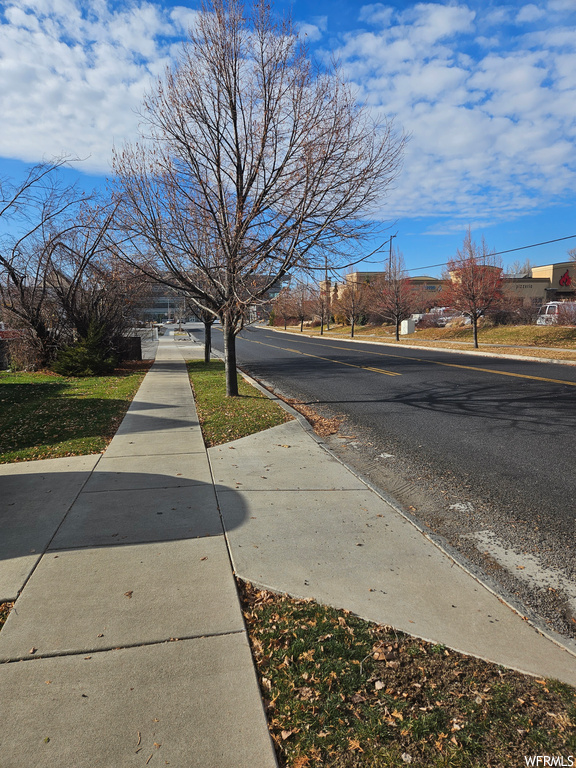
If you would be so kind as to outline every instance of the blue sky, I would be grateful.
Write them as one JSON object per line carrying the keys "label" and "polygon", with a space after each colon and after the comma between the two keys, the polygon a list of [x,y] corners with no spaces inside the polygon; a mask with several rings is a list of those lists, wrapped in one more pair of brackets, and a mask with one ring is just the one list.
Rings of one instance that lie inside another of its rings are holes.
{"label": "blue sky", "polygon": [[[276,10],[290,10],[316,57],[336,55],[359,95],[379,116],[385,115],[411,135],[401,176],[378,212],[382,220],[389,223],[409,270],[438,274],[439,269],[421,270],[454,256],[468,226],[494,250],[501,251],[576,234],[576,0],[488,2],[476,1],[362,3],[351,0],[276,0]],[[4,0],[0,14],[0,80],[2,115],[0,138],[0,175],[18,177],[27,165],[63,153],[83,158],[77,165],[81,183],[90,188],[101,183],[108,173],[112,146],[137,136],[139,107],[144,92],[170,61],[199,7],[195,0],[116,0]],[[568,259],[567,248],[576,248],[576,238],[502,256],[505,265],[528,257],[535,265]]]}

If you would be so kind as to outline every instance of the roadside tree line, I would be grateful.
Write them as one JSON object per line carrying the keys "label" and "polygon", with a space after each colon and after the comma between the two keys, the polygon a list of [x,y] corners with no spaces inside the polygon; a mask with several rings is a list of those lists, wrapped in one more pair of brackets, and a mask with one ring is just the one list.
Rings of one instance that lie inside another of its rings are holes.
{"label": "roadside tree line", "polygon": [[[401,253],[391,251],[388,267],[381,275],[372,275],[363,281],[351,276],[341,285],[327,282],[316,284],[301,282],[296,287],[283,289],[274,302],[271,317],[273,324],[286,326],[298,323],[302,332],[304,323],[311,323],[320,328],[320,334],[331,321],[348,326],[353,338],[357,324],[377,325],[382,323],[393,324],[398,340],[401,322],[415,314],[431,313],[423,316],[431,323],[440,315],[434,314],[434,308],[448,307],[471,323],[474,345],[478,348],[478,326],[481,319],[489,317],[497,324],[514,322],[521,324],[535,320],[537,308],[525,308],[520,300],[508,291],[500,262],[488,248],[484,240],[476,244],[469,230],[456,256],[448,262],[443,278],[444,288],[431,299],[415,288],[407,274]],[[573,305],[568,304],[558,315],[559,322],[569,325],[576,325]],[[570,258],[576,261],[576,248],[568,251]],[[524,265],[516,267],[518,272],[525,272]]]}

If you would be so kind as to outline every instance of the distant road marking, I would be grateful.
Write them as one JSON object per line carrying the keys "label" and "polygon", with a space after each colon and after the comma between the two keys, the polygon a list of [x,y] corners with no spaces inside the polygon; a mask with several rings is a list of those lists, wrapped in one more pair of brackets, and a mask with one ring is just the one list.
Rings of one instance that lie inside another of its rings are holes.
{"label": "distant road marking", "polygon": [[243,340],[285,351],[317,359],[358,369],[365,370],[391,376],[399,376],[403,374],[367,366],[357,365],[333,359],[304,352],[291,348],[285,348],[281,347],[276,344],[270,344],[252,339],[247,339],[243,337]]}
{"label": "distant road marking", "polygon": [[388,371],[383,369],[372,367],[366,366],[362,366],[363,369],[379,373],[383,373],[389,375],[396,376],[403,375],[397,372]]}
{"label": "distant road marking", "polygon": [[[449,363],[404,355],[371,351],[370,354],[386,357],[390,357],[405,360],[410,360],[447,367],[456,368],[473,371],[538,381],[561,384],[569,386],[576,386],[576,382],[567,380],[563,380],[516,373],[453,363]],[[346,352],[355,352],[362,353],[361,349],[357,350],[346,348]],[[344,348],[333,345],[324,345],[334,349],[342,349]],[[309,342],[302,340],[301,343],[315,344],[313,342]],[[389,372],[389,375],[402,375],[396,374]],[[367,370],[378,370],[369,368],[366,367]],[[358,368],[363,366],[354,366]],[[256,342],[261,344],[264,342]]]}

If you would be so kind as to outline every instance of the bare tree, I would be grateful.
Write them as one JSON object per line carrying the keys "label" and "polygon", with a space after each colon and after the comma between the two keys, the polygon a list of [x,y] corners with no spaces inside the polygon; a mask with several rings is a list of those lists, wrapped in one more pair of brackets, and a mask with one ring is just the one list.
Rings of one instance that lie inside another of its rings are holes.
{"label": "bare tree", "polygon": [[414,310],[417,299],[413,288],[405,270],[403,255],[398,251],[392,249],[389,261],[389,267],[384,276],[376,281],[373,287],[374,291],[374,309],[382,317],[394,323],[396,339],[399,340],[399,333],[402,320],[407,319]]}
{"label": "bare tree", "polygon": [[124,338],[134,319],[145,288],[142,277],[118,258],[115,242],[110,233],[112,223],[114,219],[114,207],[107,203],[100,205],[81,205],[76,214],[74,227],[54,238],[51,268],[48,274],[49,287],[76,338],[86,338],[91,327],[97,329],[103,347],[102,354],[123,357]]}
{"label": "bare tree", "polygon": [[329,331],[333,305],[337,297],[337,288],[328,277],[325,273],[325,279],[321,281],[315,293],[315,309],[316,313],[320,318],[320,334],[324,335],[324,326],[326,326],[326,330]]}
{"label": "bare tree", "polygon": [[531,276],[531,272],[533,265],[531,261],[528,258],[523,261],[517,260],[513,262],[507,266],[507,272],[508,276],[516,278],[525,278]]}
{"label": "bare tree", "polygon": [[204,4],[177,63],[146,98],[142,117],[147,138],[116,153],[114,163],[121,200],[121,224],[130,237],[134,253],[127,256],[163,278],[166,283],[189,293],[194,302],[223,320],[227,395],[237,395],[235,336],[243,325],[247,307],[263,301],[268,293],[292,268],[318,268],[328,252],[336,262],[375,231],[366,213],[381,200],[399,172],[404,143],[390,124],[376,125],[367,110],[357,104],[350,89],[334,66],[321,71],[312,64],[290,21],[275,21],[267,1],[256,0],[251,17],[246,18],[239,0],[213,0]]}
{"label": "bare tree", "polygon": [[503,284],[502,269],[497,260],[489,251],[483,238],[481,244],[477,245],[472,239],[470,230],[467,231],[462,250],[458,250],[457,258],[449,261],[447,267],[447,284],[444,294],[444,300],[448,304],[471,318],[473,330],[474,346],[478,348],[478,321],[488,310],[496,308],[503,299]]}
{"label": "bare tree", "polygon": [[52,163],[37,165],[30,169],[24,181],[16,185],[4,179],[0,183],[0,221],[8,220],[8,225],[4,230],[0,239],[0,297],[5,315],[26,337],[31,357],[28,364],[43,366],[53,357],[58,341],[62,336],[64,319],[59,309],[50,285],[56,243],[62,235],[67,235],[76,225],[74,213],[84,196],[72,186],[62,184],[57,172],[65,160],[58,160]]}
{"label": "bare tree", "polygon": [[210,361],[212,348],[212,327],[216,319],[214,313],[193,302],[190,297],[187,297],[185,304],[187,311],[195,314],[204,326],[204,363],[209,365]]}
{"label": "bare tree", "polygon": [[304,321],[312,319],[315,297],[313,287],[306,283],[300,283],[290,290],[290,298],[292,310],[292,316],[296,318],[300,323],[300,332],[303,332],[303,327]]}
{"label": "bare tree", "polygon": [[117,259],[114,244],[110,237],[110,228],[114,212],[109,202],[98,204],[74,186],[62,184],[58,171],[63,162],[32,167],[23,183],[16,187],[4,181],[0,188],[3,207],[0,215],[11,219],[0,240],[0,297],[5,315],[27,341],[31,366],[45,366],[53,360],[58,350],[78,337],[85,337],[91,325],[98,327],[103,342],[119,353],[123,332],[135,313],[135,305],[140,297],[141,280],[129,273],[125,264]]}
{"label": "bare tree", "polygon": [[363,316],[368,312],[370,305],[372,292],[369,284],[365,282],[349,281],[339,293],[334,307],[335,312],[343,316],[351,326],[351,337],[354,337],[356,325]]}
{"label": "bare tree", "polygon": [[290,289],[286,287],[284,287],[273,301],[273,307],[274,315],[282,319],[284,326],[284,330],[286,330],[288,320],[294,317],[293,310],[293,304]]}

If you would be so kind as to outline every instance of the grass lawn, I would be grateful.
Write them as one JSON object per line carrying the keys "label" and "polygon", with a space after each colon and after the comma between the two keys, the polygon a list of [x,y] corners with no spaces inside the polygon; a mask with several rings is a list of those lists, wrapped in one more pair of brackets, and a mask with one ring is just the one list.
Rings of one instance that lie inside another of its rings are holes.
{"label": "grass lawn", "polygon": [[240,397],[227,398],[225,394],[225,384],[224,363],[220,361],[211,361],[208,365],[201,361],[191,361],[187,363],[205,443],[209,447],[226,443],[289,421],[292,417],[278,405],[252,386],[241,377],[238,378]]}
{"label": "grass lawn", "polygon": [[409,765],[442,768],[500,768],[525,766],[524,755],[576,755],[576,690],[559,682],[539,680],[444,648],[360,619],[347,612],[259,590],[241,582],[243,606],[271,732],[281,766],[296,768],[379,768]]}
{"label": "grass lawn", "polygon": [[77,378],[70,378],[44,372],[24,373],[0,372],[0,463],[89,454],[103,451],[115,433],[151,362],[143,361],[139,363],[128,363],[110,376]]}

